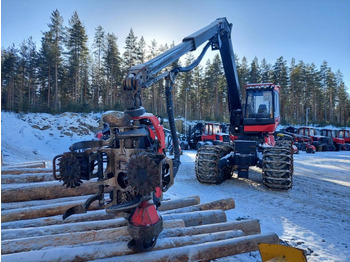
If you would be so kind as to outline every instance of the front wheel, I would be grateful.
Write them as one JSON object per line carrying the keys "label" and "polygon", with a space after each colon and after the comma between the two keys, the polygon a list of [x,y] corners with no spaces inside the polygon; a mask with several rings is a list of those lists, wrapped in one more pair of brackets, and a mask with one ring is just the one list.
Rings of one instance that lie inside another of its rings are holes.
{"label": "front wheel", "polygon": [[262,161],[263,169],[263,184],[267,187],[272,189],[283,190],[287,190],[292,188],[293,168],[293,154],[292,141],[286,140],[281,140],[277,142],[275,147],[268,147],[264,149],[263,156],[263,163]]}
{"label": "front wheel", "polygon": [[222,157],[230,153],[234,149],[230,146],[207,145],[202,147],[197,151],[195,163],[195,171],[197,180],[202,183],[220,184],[226,179],[230,178],[232,174],[234,166],[227,166],[223,168],[219,168],[219,162]]}

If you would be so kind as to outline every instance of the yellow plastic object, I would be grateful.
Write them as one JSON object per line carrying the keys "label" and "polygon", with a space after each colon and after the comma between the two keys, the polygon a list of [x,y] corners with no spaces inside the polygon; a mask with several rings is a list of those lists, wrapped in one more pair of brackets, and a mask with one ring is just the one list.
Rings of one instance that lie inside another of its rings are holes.
{"label": "yellow plastic object", "polygon": [[300,249],[276,244],[266,244],[262,243],[258,245],[261,258],[263,262],[296,262],[307,262],[307,260],[304,251]]}

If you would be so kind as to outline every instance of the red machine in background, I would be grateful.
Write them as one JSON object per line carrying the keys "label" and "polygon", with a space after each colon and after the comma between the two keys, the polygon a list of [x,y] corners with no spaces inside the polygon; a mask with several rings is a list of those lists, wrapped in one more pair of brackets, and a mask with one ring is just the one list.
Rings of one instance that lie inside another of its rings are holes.
{"label": "red machine in background", "polygon": [[343,150],[345,150],[345,140],[346,139],[337,137],[336,132],[336,130],[326,129],[321,129],[321,135],[331,138],[332,140],[336,151]]}
{"label": "red machine in background", "polygon": [[343,139],[344,139],[345,143],[345,148],[346,150],[350,150],[350,130],[344,129],[340,129],[337,133],[337,137]]}

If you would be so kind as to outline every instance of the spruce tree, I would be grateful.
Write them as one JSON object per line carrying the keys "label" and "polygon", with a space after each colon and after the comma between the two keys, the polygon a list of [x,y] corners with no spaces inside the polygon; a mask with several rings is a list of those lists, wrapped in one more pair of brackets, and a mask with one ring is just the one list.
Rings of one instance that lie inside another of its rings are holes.
{"label": "spruce tree", "polygon": [[240,89],[242,97],[245,97],[245,90],[244,86],[248,83],[249,73],[249,68],[247,59],[244,55],[240,64],[239,63],[238,72],[238,78],[241,90]]}
{"label": "spruce tree", "polygon": [[261,75],[261,81],[262,83],[266,83],[271,82],[271,74],[272,76],[271,69],[271,64],[268,64],[265,58],[263,58],[260,65]]}
{"label": "spruce tree", "polygon": [[260,68],[258,63],[258,59],[259,58],[255,57],[252,62],[250,67],[248,79],[249,83],[259,83],[261,80],[260,72]]}
{"label": "spruce tree", "polygon": [[86,34],[85,29],[76,11],[75,11],[69,21],[68,36],[67,46],[68,52],[68,59],[70,74],[70,81],[73,88],[70,92],[76,105],[82,105],[85,100],[85,96],[87,95],[87,90],[83,90],[82,85],[82,79],[86,66],[88,55],[88,51],[87,44],[88,38]]}
{"label": "spruce tree", "polygon": [[134,32],[132,28],[131,28],[129,33],[125,41],[125,51],[123,55],[124,65],[124,69],[127,70],[131,67],[137,64],[139,55],[139,50],[138,45],[137,38],[134,34]]}
{"label": "spruce tree", "polygon": [[145,62],[147,54],[146,56],[146,43],[142,35],[138,43],[138,45],[137,51],[138,51],[137,59],[137,63],[141,64]]}

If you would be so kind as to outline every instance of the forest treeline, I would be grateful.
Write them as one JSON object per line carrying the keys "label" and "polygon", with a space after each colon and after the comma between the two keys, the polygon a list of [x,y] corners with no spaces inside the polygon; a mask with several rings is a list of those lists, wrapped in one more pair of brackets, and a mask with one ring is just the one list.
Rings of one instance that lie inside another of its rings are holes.
{"label": "forest treeline", "polygon": [[[1,50],[1,58],[2,110],[33,112],[44,112],[57,113],[66,111],[83,112],[110,110],[124,110],[123,104],[122,83],[128,68],[136,64],[145,62],[172,47],[174,44],[160,44],[154,39],[148,45],[143,37],[136,36],[131,28],[125,40],[123,53],[117,43],[118,37],[113,33],[106,33],[101,25],[95,29],[92,46],[88,48],[88,36],[77,12],[73,13],[66,27],[58,9],[51,13],[47,31],[42,33],[41,43],[37,45],[30,36],[17,46],[13,45]],[[333,72],[325,60],[319,68],[315,64],[292,60],[288,62],[281,56],[272,65],[264,58],[260,62],[256,56],[251,62],[245,57],[240,58],[236,56],[237,69],[242,93],[244,96],[244,85],[249,83],[272,82],[281,86],[281,115],[283,124],[305,124],[307,118],[309,123],[319,124],[350,125],[350,99],[340,71]],[[226,82],[219,53],[188,73],[179,74],[173,87],[175,116],[185,116],[189,119],[197,119],[220,121],[228,121],[229,117],[227,99]],[[143,104],[147,111],[154,114],[166,116],[164,83],[160,81],[148,89],[143,90]],[[175,64],[185,66],[190,64],[195,59],[191,53]]]}

